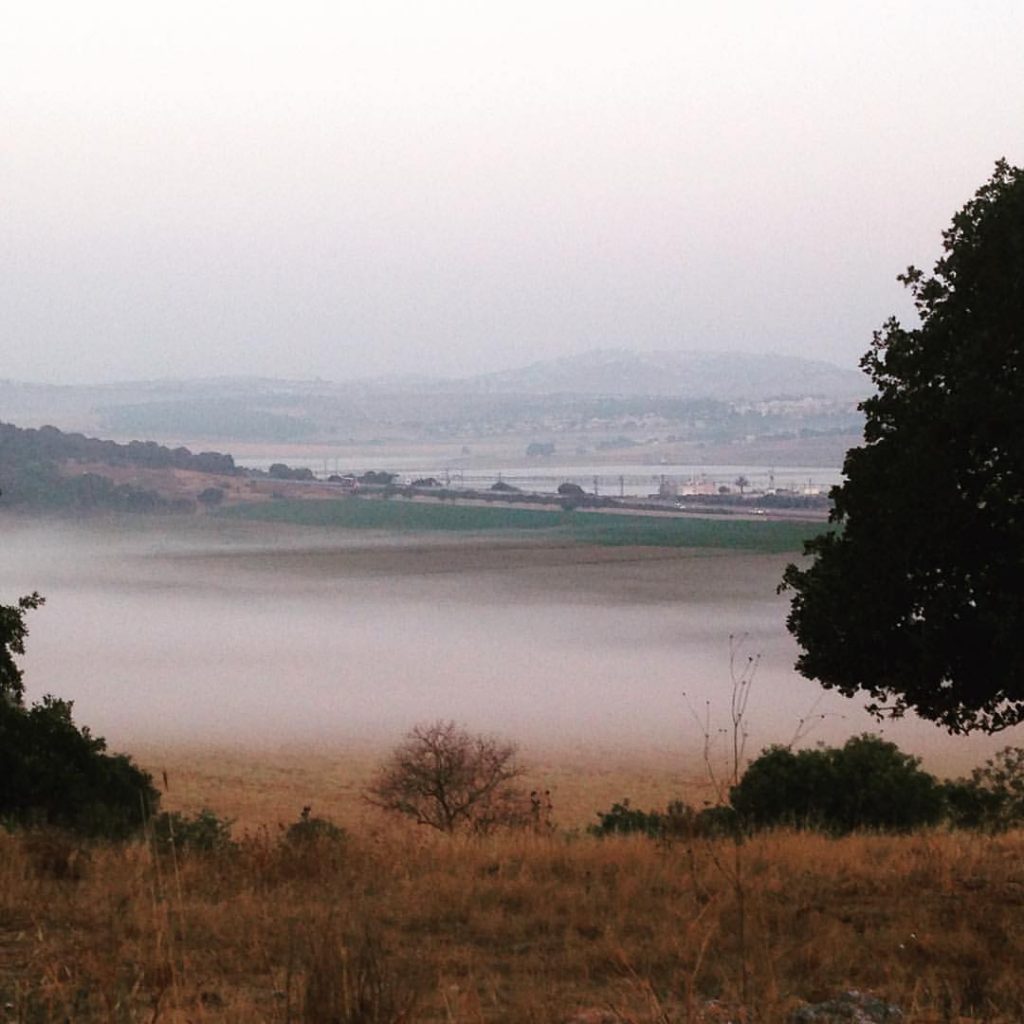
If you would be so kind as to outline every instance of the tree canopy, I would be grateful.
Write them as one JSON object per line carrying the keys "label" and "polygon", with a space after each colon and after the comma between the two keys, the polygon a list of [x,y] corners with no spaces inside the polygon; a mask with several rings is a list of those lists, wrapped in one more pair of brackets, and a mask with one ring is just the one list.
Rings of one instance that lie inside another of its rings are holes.
{"label": "tree canopy", "polygon": [[810,567],[788,566],[782,584],[795,592],[787,625],[803,649],[796,666],[801,673],[849,697],[866,691],[870,710],[881,717],[912,711],[955,732],[996,731],[1024,720],[1024,449],[1024,171],[1000,160],[992,176],[954,218],[943,236],[943,253],[930,277],[911,265],[899,278],[913,294],[921,325],[907,329],[894,317],[884,324],[861,362],[878,391],[861,405],[866,417],[864,444],[846,453],[845,482],[833,490],[833,530],[806,544]]}

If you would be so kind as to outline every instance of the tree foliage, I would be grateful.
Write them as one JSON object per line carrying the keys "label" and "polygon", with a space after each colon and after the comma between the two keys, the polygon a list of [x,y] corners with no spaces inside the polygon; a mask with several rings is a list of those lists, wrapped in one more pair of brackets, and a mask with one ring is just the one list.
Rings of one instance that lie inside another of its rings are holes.
{"label": "tree foliage", "polygon": [[[107,509],[124,512],[194,512],[194,503],[187,499],[165,499],[153,490],[127,483],[117,484],[103,473],[103,467],[135,467],[147,469],[184,469],[200,473],[235,475],[244,472],[235,467],[232,456],[214,452],[193,453],[185,447],[171,449],[152,442],[133,441],[123,444],[86,437],[77,433],[66,433],[51,426],[25,430],[8,423],[0,423],[0,485],[3,489],[5,502],[15,507],[85,511]],[[99,473],[87,468],[96,467]]]}
{"label": "tree foliage", "polygon": [[78,727],[72,719],[72,703],[46,695],[42,700],[27,708],[5,701],[0,702],[0,819],[24,826],[51,825],[91,836],[118,839],[127,837],[139,829],[160,801],[150,776],[124,755],[107,754],[104,738],[93,736],[87,727]]}
{"label": "tree foliage", "polygon": [[17,604],[10,606],[0,605],[0,703],[20,704],[23,697],[23,681],[22,672],[16,661],[15,656],[24,654],[24,641],[28,631],[25,622],[25,612],[38,608],[45,601],[38,593],[34,592],[18,599]]}
{"label": "tree foliage", "polygon": [[787,625],[804,649],[796,665],[801,673],[849,697],[866,691],[872,713],[897,716],[910,709],[954,732],[1001,730],[1024,719],[1024,587],[1020,586],[1024,564],[1024,171],[1000,160],[993,175],[956,216],[943,236],[944,254],[929,277],[913,266],[899,277],[913,294],[921,326],[908,330],[893,317],[878,331],[862,363],[878,391],[861,405],[866,417],[864,444],[847,452],[844,483],[832,491],[834,530],[805,545],[814,562],[807,568],[789,565],[783,583],[795,592]]}
{"label": "tree foliage", "polygon": [[150,776],[124,756],[107,754],[105,741],[73,723],[72,703],[48,695],[30,707],[24,707],[22,673],[15,657],[24,653],[26,612],[42,604],[43,599],[35,593],[21,598],[15,605],[0,605],[0,821],[21,825],[52,825],[93,836],[121,839],[141,827],[147,815],[156,810],[159,799]]}
{"label": "tree foliage", "polygon": [[385,810],[406,815],[419,823],[450,833],[462,828],[484,831],[496,825],[507,824],[520,816],[520,803],[513,782],[524,773],[516,758],[516,745],[492,737],[471,734],[451,720],[414,726],[381,766],[366,795],[370,803]]}

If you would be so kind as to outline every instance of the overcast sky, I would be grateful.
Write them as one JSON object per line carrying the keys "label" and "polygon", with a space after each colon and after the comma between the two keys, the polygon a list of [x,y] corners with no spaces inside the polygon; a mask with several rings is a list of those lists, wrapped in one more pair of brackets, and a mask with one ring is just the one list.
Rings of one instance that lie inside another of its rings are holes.
{"label": "overcast sky", "polygon": [[997,156],[1024,164],[1024,5],[1018,0],[935,2],[487,2],[199,2],[0,0],[0,378],[61,382],[236,373],[335,379],[388,372],[471,373],[602,347],[785,352],[854,365],[885,316],[910,310],[895,275],[910,262],[930,267],[950,216],[988,176]]}

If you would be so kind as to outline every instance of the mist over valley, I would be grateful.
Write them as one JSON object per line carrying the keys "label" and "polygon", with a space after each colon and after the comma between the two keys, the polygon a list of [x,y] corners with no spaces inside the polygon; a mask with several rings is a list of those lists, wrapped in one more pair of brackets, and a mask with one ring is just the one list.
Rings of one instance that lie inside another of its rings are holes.
{"label": "mist over valley", "polygon": [[[724,725],[730,696],[729,637],[743,637],[742,653],[761,657],[750,708],[751,754],[770,742],[789,742],[805,717],[806,742],[832,741],[876,726],[854,702],[828,695],[792,671],[796,648],[784,627],[787,599],[775,592],[787,556],[716,550],[601,548],[518,534],[482,537],[325,530],[212,520],[36,523],[4,516],[0,571],[12,594],[38,588],[48,601],[32,618],[26,673],[31,697],[53,691],[74,698],[77,715],[120,749],[139,743],[332,745],[371,739],[386,744],[416,721],[448,717],[537,747],[580,746],[670,751],[691,770],[699,761],[701,739],[692,711]],[[929,725],[909,720],[885,725],[884,733],[943,771],[966,770],[994,740],[951,741]]]}

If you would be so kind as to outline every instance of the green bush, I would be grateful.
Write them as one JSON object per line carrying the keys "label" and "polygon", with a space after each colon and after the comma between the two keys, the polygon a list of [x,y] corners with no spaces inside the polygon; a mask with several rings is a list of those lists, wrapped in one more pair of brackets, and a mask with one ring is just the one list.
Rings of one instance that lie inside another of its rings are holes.
{"label": "green bush", "polygon": [[92,736],[88,728],[75,726],[72,716],[73,703],[50,696],[27,708],[0,695],[0,819],[17,826],[51,825],[86,836],[119,839],[133,835],[157,808],[159,797],[150,776],[125,756],[107,754],[105,740]]}
{"label": "green bush", "polygon": [[656,811],[644,811],[631,807],[629,799],[625,799],[606,812],[597,812],[599,824],[589,826],[587,832],[598,837],[637,834],[658,839],[691,838],[698,836],[716,836],[733,834],[735,830],[735,813],[730,807],[709,807],[697,812],[689,805],[679,800],[670,801],[664,812]]}
{"label": "green bush", "polygon": [[981,767],[974,769],[970,778],[944,783],[943,790],[951,824],[955,827],[1000,832],[1024,823],[1024,748],[1006,747],[998,752]]}
{"label": "green bush", "polygon": [[588,833],[601,837],[613,835],[640,834],[655,838],[661,837],[664,833],[664,816],[657,811],[647,812],[631,807],[629,799],[625,799],[620,803],[614,803],[608,812],[597,812],[599,823],[588,827]]}
{"label": "green bush", "polygon": [[156,850],[169,853],[172,849],[180,853],[207,853],[232,848],[231,831],[232,821],[218,816],[209,809],[204,808],[191,817],[178,812],[163,812],[155,816],[150,823],[152,839]]}
{"label": "green bush", "polygon": [[311,807],[307,805],[302,809],[299,819],[287,827],[284,838],[287,843],[296,845],[313,843],[321,841],[329,841],[334,842],[343,841],[347,835],[344,829],[336,825],[329,819],[312,816]]}
{"label": "green bush", "polygon": [[676,800],[664,812],[639,810],[625,800],[598,814],[598,823],[587,828],[589,833],[599,837],[634,834],[659,839],[677,837],[736,837],[755,830],[774,827],[817,829],[838,836],[857,830],[905,832],[946,822],[952,827],[996,833],[1024,825],[1024,748],[1005,748],[972,773],[971,778],[942,782],[920,768],[919,759],[900,751],[897,746],[869,733],[849,739],[842,747],[795,751],[783,746],[771,746],[750,764],[739,783],[730,790],[730,803],[697,811]]}
{"label": "green bush", "polygon": [[159,798],[150,776],[125,756],[107,754],[105,741],[73,723],[72,703],[49,695],[30,707],[24,706],[22,673],[15,656],[22,655],[27,634],[25,615],[42,604],[44,599],[35,593],[22,598],[14,605],[0,605],[0,823],[10,826],[53,826],[86,836],[120,839],[135,833],[156,810]]}
{"label": "green bush", "polygon": [[841,748],[820,748],[796,752],[784,747],[771,747],[752,763],[730,794],[730,803],[745,826],[755,828],[778,826],[822,829],[836,835],[859,829],[906,831],[940,822],[946,811],[945,791],[934,777],[920,769],[918,759],[900,751],[895,745],[869,733],[849,739]]}

